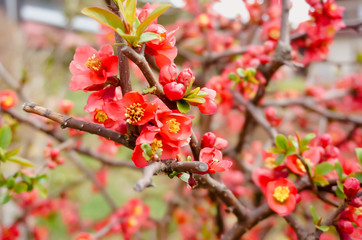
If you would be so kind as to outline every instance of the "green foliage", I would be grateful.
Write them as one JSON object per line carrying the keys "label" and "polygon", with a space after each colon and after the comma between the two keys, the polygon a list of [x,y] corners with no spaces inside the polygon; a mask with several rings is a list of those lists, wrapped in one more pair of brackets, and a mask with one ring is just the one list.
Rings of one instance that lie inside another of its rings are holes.
{"label": "green foliage", "polygon": [[318,216],[318,215],[313,205],[311,205],[310,208],[311,213],[313,220],[314,226],[318,229],[322,231],[327,231],[329,230],[329,226],[321,226],[321,224],[322,218]]}
{"label": "green foliage", "polygon": [[5,149],[10,145],[12,137],[12,133],[10,127],[7,125],[3,125],[0,129],[0,148]]}
{"label": "green foliage", "polygon": [[115,14],[108,10],[97,7],[90,7],[86,8],[81,11],[84,15],[88,16],[109,27],[119,34],[123,38],[125,39],[130,46],[135,47],[140,47],[142,43],[148,42],[153,40],[159,37],[158,34],[152,33],[145,33],[145,31],[150,24],[163,13],[169,8],[171,7],[171,4],[163,4],[154,9],[142,23],[140,23],[136,16],[136,12],[137,0],[127,0],[126,5],[124,10],[122,1],[117,0],[116,3],[119,7],[119,17]]}
{"label": "green foliage", "polygon": [[323,162],[319,164],[315,167],[314,174],[321,174],[323,176],[329,173],[335,169],[334,165],[332,163],[328,162]]}
{"label": "green foliage", "polygon": [[191,110],[189,109],[191,108],[189,103],[182,99],[180,100],[179,100],[176,102],[178,110],[182,113],[186,113]]}
{"label": "green foliage", "polygon": [[344,199],[345,199],[348,197],[344,194],[343,185],[340,181],[337,181],[337,187],[336,194],[339,198]]}
{"label": "green foliage", "polygon": [[360,163],[361,165],[362,163],[362,148],[357,148],[355,149],[358,160]]}

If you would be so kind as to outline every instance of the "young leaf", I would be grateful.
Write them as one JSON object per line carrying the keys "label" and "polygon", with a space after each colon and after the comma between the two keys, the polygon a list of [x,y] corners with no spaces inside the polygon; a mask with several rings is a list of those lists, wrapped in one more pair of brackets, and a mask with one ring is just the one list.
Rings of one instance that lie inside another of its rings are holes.
{"label": "young leaf", "polygon": [[199,94],[200,88],[201,87],[198,87],[196,88],[191,91],[187,93],[186,98],[192,98],[196,96],[197,96],[198,92]]}
{"label": "young leaf", "polygon": [[319,186],[323,186],[321,187],[329,185],[329,182],[328,181],[323,175],[319,174],[315,174],[313,177],[313,182]]}
{"label": "young leaf", "polygon": [[343,185],[340,181],[337,181],[337,187],[336,194],[339,198],[344,199],[345,199],[348,197],[344,194]]}
{"label": "young leaf", "polygon": [[244,76],[245,78],[244,70],[241,68],[237,68],[236,70],[239,76],[243,78]]}
{"label": "young leaf", "polygon": [[356,172],[355,174],[355,178],[359,180],[360,183],[362,183],[362,173],[360,172]]}
{"label": "young leaf", "polygon": [[143,93],[146,94],[153,93],[156,89],[156,88],[154,85],[153,87],[145,89],[144,91],[143,89]]}
{"label": "young leaf", "polygon": [[313,205],[311,205],[310,208],[311,213],[313,220],[313,222],[316,226],[317,222],[318,224],[319,218],[315,209]]}
{"label": "young leaf", "polygon": [[81,12],[85,15],[90,17],[107,26],[111,28],[115,31],[117,31],[117,29],[121,29],[124,34],[125,30],[125,27],[122,21],[118,16],[111,12],[105,9],[97,7],[90,7],[83,9]]}
{"label": "young leaf", "polygon": [[144,32],[140,37],[140,41],[139,39],[138,43],[143,43],[154,40],[155,39],[159,38],[159,34],[151,32]]}
{"label": "young leaf", "polygon": [[133,27],[136,16],[136,10],[137,0],[127,0],[126,4],[125,15],[126,20],[131,27],[132,25]]}
{"label": "young leaf", "polygon": [[275,143],[278,148],[285,149],[285,151],[288,147],[288,142],[287,138],[283,135],[282,134],[278,134],[276,137]]}
{"label": "young leaf", "polygon": [[328,162],[323,162],[319,164],[318,164],[315,168],[314,174],[320,174],[324,176],[325,175],[329,173],[334,170],[334,167],[332,163]]}
{"label": "young leaf", "polygon": [[14,187],[14,191],[17,193],[21,193],[27,191],[28,187],[28,185],[27,184],[23,182],[21,182],[17,183]]}
{"label": "young leaf", "polygon": [[10,127],[7,125],[3,125],[0,129],[0,148],[4,149],[4,150],[10,145],[12,137],[12,133]]}
{"label": "young leaf", "polygon": [[187,113],[190,109],[191,107],[190,106],[186,101],[182,100],[179,100],[175,103],[177,103],[177,107],[180,112],[183,113]]}
{"label": "young leaf", "polygon": [[18,154],[21,149],[21,147],[17,148],[15,150],[9,151],[5,153],[5,159],[11,158],[12,157]]}
{"label": "young leaf", "polygon": [[184,98],[182,99],[188,102],[195,103],[204,103],[206,101],[205,98],[195,97],[193,98]]}
{"label": "young leaf", "polygon": [[362,163],[362,148],[357,148],[355,149],[357,157],[361,165]]}
{"label": "young leaf", "polygon": [[7,159],[7,160],[21,165],[26,167],[30,167],[34,168],[35,166],[28,160],[18,156],[14,156],[14,157]]}
{"label": "young leaf", "polygon": [[142,34],[152,22],[169,8],[173,5],[169,4],[162,4],[151,12],[147,18],[139,25],[136,31],[136,35],[140,37]]}
{"label": "young leaf", "polygon": [[341,179],[343,178],[343,169],[341,165],[337,160],[335,163],[335,169],[340,180]]}
{"label": "young leaf", "polygon": [[42,185],[38,183],[34,184],[35,187],[38,191],[41,197],[46,198],[47,196],[47,189]]}
{"label": "young leaf", "polygon": [[281,154],[275,159],[275,164],[278,166],[285,160],[286,156],[287,155]]}
{"label": "young leaf", "polygon": [[12,199],[12,196],[11,196],[9,191],[6,191],[2,196],[1,194],[0,200],[0,204],[4,204],[8,202]]}
{"label": "young leaf", "polygon": [[316,228],[324,232],[329,230],[329,226],[321,226],[315,225]]}
{"label": "young leaf", "polygon": [[307,146],[314,137],[315,139],[315,134],[313,133],[308,133],[310,134],[306,134],[301,141],[301,145],[303,146]]}
{"label": "young leaf", "polygon": [[137,45],[137,43],[139,39],[137,36],[135,36],[124,34],[121,32],[121,29],[117,29],[117,33],[123,38],[131,45],[136,47]]}
{"label": "young leaf", "polygon": [[190,174],[186,173],[182,173],[181,176],[179,176],[180,179],[185,182],[188,183],[189,177],[190,179]]}

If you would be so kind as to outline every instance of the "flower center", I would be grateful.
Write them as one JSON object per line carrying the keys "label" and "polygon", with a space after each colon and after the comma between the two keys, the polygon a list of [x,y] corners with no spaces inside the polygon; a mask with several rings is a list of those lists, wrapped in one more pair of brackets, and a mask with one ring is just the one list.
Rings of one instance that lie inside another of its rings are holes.
{"label": "flower center", "polygon": [[171,119],[166,121],[167,124],[168,122],[170,126],[169,128],[169,132],[173,133],[177,133],[180,129],[180,124],[181,123],[177,122],[178,121],[174,118]]}
{"label": "flower center", "polygon": [[330,6],[330,10],[333,11],[335,11],[337,9],[337,5],[335,4],[331,4]]}
{"label": "flower center", "polygon": [[128,220],[127,223],[128,223],[128,227],[133,227],[137,226],[138,222],[136,218],[131,216]]}
{"label": "flower center", "polygon": [[275,158],[271,157],[269,157],[265,159],[265,165],[268,169],[272,169],[276,168],[275,162]]}
{"label": "flower center", "polygon": [[4,96],[3,98],[2,96],[1,102],[3,106],[11,106],[13,103],[13,98],[10,96]]}
{"label": "flower center", "polygon": [[91,70],[95,70],[93,71],[98,72],[101,70],[102,64],[101,60],[94,54],[93,55],[93,56],[87,59],[89,60],[84,64]]}
{"label": "flower center", "polygon": [[166,32],[162,33],[160,33],[159,36],[159,42],[163,42],[166,38]]}
{"label": "flower center", "polygon": [[108,115],[102,110],[96,110],[96,114],[95,114],[94,118],[96,122],[101,123],[105,122],[108,118]]}
{"label": "flower center", "polygon": [[290,194],[289,188],[285,186],[279,186],[275,188],[273,195],[274,199],[280,203],[284,203],[289,197],[289,192]]}
{"label": "flower center", "polygon": [[274,29],[270,31],[269,35],[272,39],[276,40],[279,39],[280,35],[280,31],[278,29]]}
{"label": "flower center", "polygon": [[126,109],[126,113],[125,114],[127,123],[132,124],[134,124],[141,120],[144,115],[145,109],[141,107],[141,104],[139,103],[133,103]]}
{"label": "flower center", "polygon": [[355,215],[360,216],[362,215],[362,207],[357,207],[359,208],[355,208],[354,211]]}
{"label": "flower center", "polygon": [[[301,171],[305,173],[306,173],[306,169],[305,167],[300,159],[297,159],[296,164],[297,164],[297,168]],[[311,165],[311,163],[310,159],[305,159],[305,162],[310,165]]]}
{"label": "flower center", "polygon": [[137,215],[141,215],[143,211],[142,212],[142,207],[140,206],[136,206],[133,211],[134,214]]}
{"label": "flower center", "polygon": [[151,144],[150,143],[152,154],[153,155],[154,155],[158,149],[162,148],[163,144],[162,146],[162,141],[155,138]]}

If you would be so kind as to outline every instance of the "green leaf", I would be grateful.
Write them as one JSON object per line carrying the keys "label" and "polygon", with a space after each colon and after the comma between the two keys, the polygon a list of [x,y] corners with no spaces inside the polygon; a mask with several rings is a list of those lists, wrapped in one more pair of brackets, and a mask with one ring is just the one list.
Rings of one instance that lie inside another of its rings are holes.
{"label": "green leaf", "polygon": [[180,174],[180,172],[174,171],[168,175],[170,177],[168,178],[172,178],[171,179]]}
{"label": "green leaf", "polygon": [[362,148],[357,148],[355,149],[357,157],[361,165],[362,163]]}
{"label": "green leaf", "polygon": [[287,150],[288,148],[288,142],[287,138],[283,135],[282,134],[278,134],[276,137],[275,143],[277,147],[283,149]]}
{"label": "green leaf", "polygon": [[41,197],[46,198],[47,196],[47,189],[42,185],[38,183],[34,184],[35,187],[38,191]]}
{"label": "green leaf", "polygon": [[348,197],[344,194],[343,185],[340,181],[337,181],[337,187],[336,194],[339,198],[344,199],[345,199]]}
{"label": "green leaf", "polygon": [[200,90],[200,87],[198,87],[194,89],[186,94],[186,98],[191,98],[196,97]]}
{"label": "green leaf", "polygon": [[4,150],[10,145],[12,137],[12,133],[10,127],[7,125],[3,125],[0,129],[0,148],[4,149]]}
{"label": "green leaf", "polygon": [[339,178],[340,179],[344,178],[343,177],[343,169],[341,165],[337,160],[335,163],[335,167],[334,165],[336,171]]}
{"label": "green leaf", "polygon": [[237,82],[240,82],[240,77],[234,73],[232,71],[228,76],[229,80]]}
{"label": "green leaf", "polygon": [[184,98],[182,99],[188,102],[195,103],[204,103],[206,101],[205,98],[195,97],[193,98]]}
{"label": "green leaf", "polygon": [[159,38],[159,35],[155,33],[151,32],[144,32],[140,37],[140,41],[139,39],[138,43],[143,43],[154,40],[155,39]]}
{"label": "green leaf", "polygon": [[28,187],[28,185],[26,183],[22,182],[18,183],[14,186],[14,191],[17,193],[21,193],[27,191]]}
{"label": "green leaf", "polygon": [[188,183],[189,177],[190,179],[190,174],[186,173],[182,173],[179,177],[181,180],[187,183]]}
{"label": "green leaf", "polygon": [[151,12],[147,18],[139,25],[136,31],[136,35],[140,37],[142,34],[152,22],[169,8],[173,5],[169,4],[162,4]]}
{"label": "green leaf", "polygon": [[315,134],[313,133],[308,133],[310,134],[306,134],[301,141],[301,145],[303,146],[307,146],[314,137],[315,139]]}
{"label": "green leaf", "polygon": [[243,78],[244,76],[245,78],[244,70],[241,68],[237,68],[236,70],[239,76]]}
{"label": "green leaf", "polygon": [[313,205],[311,205],[310,208],[311,214],[313,219],[313,223],[316,225],[318,222],[320,218],[319,218],[315,209]]}
{"label": "green leaf", "polygon": [[21,165],[26,167],[30,167],[34,168],[35,166],[30,161],[19,156],[14,156],[14,157],[7,159],[7,160]]}
{"label": "green leaf", "polygon": [[362,173],[360,172],[356,172],[355,174],[355,178],[359,180],[360,183],[362,183]]}
{"label": "green leaf", "polygon": [[324,232],[329,230],[329,226],[321,226],[315,225],[316,228]]}
{"label": "green leaf", "polygon": [[145,89],[144,91],[143,89],[143,93],[146,94],[153,93],[156,89],[156,88],[154,85],[153,87]]}
{"label": "green leaf", "polygon": [[7,179],[7,187],[8,189],[12,189],[14,187],[15,183],[15,178],[11,177]]}
{"label": "green leaf", "polygon": [[208,96],[208,93],[203,91],[200,91],[197,93],[197,97],[204,97]]}
{"label": "green leaf", "polygon": [[6,191],[2,196],[1,194],[0,200],[0,204],[5,204],[11,200],[12,198],[12,196],[11,196],[9,191]]}
{"label": "green leaf", "polygon": [[296,154],[296,149],[294,145],[292,144],[293,145],[289,145],[286,153],[287,156]]}
{"label": "green leaf", "polygon": [[273,153],[280,154],[284,154],[285,152],[285,150],[277,148],[272,148],[268,150],[268,152]]}
{"label": "green leaf", "polygon": [[121,19],[116,15],[110,11],[107,10],[102,8],[96,7],[87,7],[89,8],[84,8],[81,12],[85,15],[92,18],[105,25],[111,28],[115,31],[117,31],[117,29],[121,29],[123,35],[125,31],[125,27]]}
{"label": "green leaf", "polygon": [[130,26],[133,26],[136,16],[136,10],[137,0],[127,0],[126,4],[125,15],[126,20]]}
{"label": "green leaf", "polygon": [[21,147],[17,148],[15,150],[9,151],[5,153],[5,159],[11,158],[12,157],[16,155],[20,152],[21,148]]}
{"label": "green leaf", "polygon": [[121,29],[117,29],[117,33],[123,38],[131,45],[136,47],[137,45],[137,43],[139,39],[137,36],[128,35],[121,32],[123,31]]}
{"label": "green leaf", "polygon": [[320,174],[324,176],[325,175],[329,173],[334,170],[334,167],[332,163],[328,162],[323,162],[319,164],[315,167],[314,174]]}
{"label": "green leaf", "polygon": [[315,174],[313,177],[313,182],[319,186],[323,186],[321,187],[329,185],[329,182],[328,181],[323,175],[319,174]]}
{"label": "green leaf", "polygon": [[180,112],[183,113],[187,113],[190,109],[191,108],[189,104],[190,103],[185,102],[187,101],[181,100],[179,100],[175,103],[177,103],[177,107]]}
{"label": "green leaf", "polygon": [[145,143],[144,142],[141,146],[141,148],[147,156],[152,157],[152,149],[150,145],[151,144]]}
{"label": "green leaf", "polygon": [[286,155],[282,154],[278,156],[275,160],[275,165],[279,166],[285,159],[286,157]]}

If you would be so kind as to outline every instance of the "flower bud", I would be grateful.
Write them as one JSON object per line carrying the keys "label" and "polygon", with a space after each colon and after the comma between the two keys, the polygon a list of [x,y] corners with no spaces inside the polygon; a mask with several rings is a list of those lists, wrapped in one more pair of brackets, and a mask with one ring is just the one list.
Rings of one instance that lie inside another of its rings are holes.
{"label": "flower bud", "polygon": [[326,156],[329,158],[337,158],[339,156],[340,152],[338,148],[334,146],[327,146],[326,149]]}
{"label": "flower bud", "polygon": [[190,82],[195,80],[195,76],[191,69],[189,68],[185,68],[187,69],[183,69],[178,76],[177,81],[178,83],[182,83],[183,85],[188,86],[190,85]]}
{"label": "flower bud", "polygon": [[204,99],[206,100],[205,103],[199,104],[198,107],[201,113],[208,115],[214,114],[217,110],[217,105],[214,101],[209,99]]}
{"label": "flower bud", "polygon": [[60,150],[56,148],[53,148],[50,153],[50,156],[52,160],[55,160],[59,155],[60,154]]}
{"label": "flower bud", "polygon": [[217,138],[216,139],[215,145],[214,147],[219,150],[220,150],[220,151],[225,149],[227,148],[229,144],[227,140],[219,137]]}
{"label": "flower bud", "polygon": [[352,222],[349,221],[344,219],[340,219],[338,222],[339,229],[343,232],[349,234],[351,234],[353,232],[354,228]]}
{"label": "flower bud", "polygon": [[177,77],[177,68],[176,64],[172,63],[173,64],[163,66],[160,70],[159,76],[159,80],[160,84],[164,86],[165,85],[168,83],[175,82]]}
{"label": "flower bud", "polygon": [[201,148],[208,147],[212,148],[215,144],[216,140],[216,136],[215,134],[211,132],[209,132],[205,133],[202,137],[201,144]]}
{"label": "flower bud", "polygon": [[360,184],[359,180],[353,177],[350,177],[346,179],[343,185],[343,189],[346,196],[350,199],[354,197],[358,192],[360,188]]}
{"label": "flower bud", "polygon": [[57,162],[59,165],[63,165],[65,163],[65,159],[63,157],[59,157],[57,158]]}
{"label": "flower bud", "polygon": [[328,133],[324,134],[320,137],[319,142],[321,146],[325,148],[332,143],[332,136],[331,138],[330,134],[326,134]]}
{"label": "flower bud", "polygon": [[48,168],[53,169],[55,169],[57,165],[58,164],[54,161],[48,161],[47,164]]}
{"label": "flower bud", "polygon": [[168,98],[171,100],[176,101],[182,99],[186,90],[184,85],[175,82],[171,82],[171,83],[166,84],[163,89],[167,98]]}
{"label": "flower bud", "polygon": [[61,111],[66,114],[67,114],[72,110],[74,106],[74,102],[73,101],[64,99],[65,100],[61,100],[58,106]]}
{"label": "flower bud", "polygon": [[271,107],[269,107],[264,110],[266,118],[269,120],[269,119],[273,119],[276,115],[276,111],[275,108]]}
{"label": "flower bud", "polygon": [[362,207],[362,200],[359,196],[359,198],[353,198],[351,201],[351,205],[357,208]]}
{"label": "flower bud", "polygon": [[11,90],[4,90],[0,92],[0,106],[1,108],[6,110],[11,108],[15,106],[18,102],[18,100],[17,96],[15,92]]}

